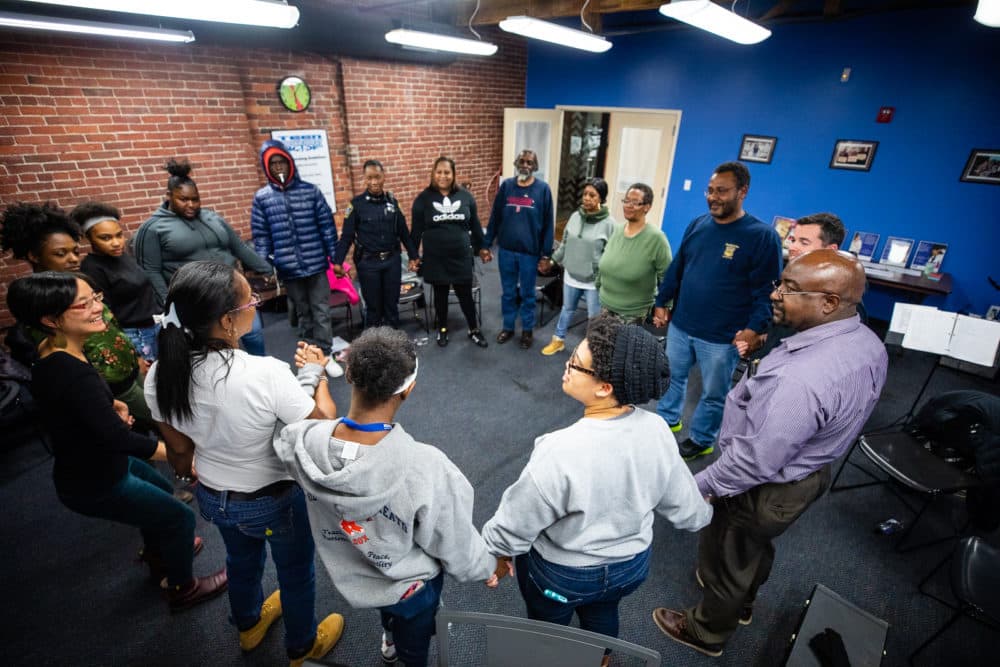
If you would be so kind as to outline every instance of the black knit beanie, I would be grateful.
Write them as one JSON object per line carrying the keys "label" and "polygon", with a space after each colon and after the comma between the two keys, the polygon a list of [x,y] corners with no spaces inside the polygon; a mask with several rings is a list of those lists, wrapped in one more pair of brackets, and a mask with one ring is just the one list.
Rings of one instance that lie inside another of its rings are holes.
{"label": "black knit beanie", "polygon": [[668,387],[670,376],[668,362],[663,345],[650,333],[639,325],[627,324],[621,327],[616,336],[609,381],[620,404],[631,404],[642,405],[663,395]]}

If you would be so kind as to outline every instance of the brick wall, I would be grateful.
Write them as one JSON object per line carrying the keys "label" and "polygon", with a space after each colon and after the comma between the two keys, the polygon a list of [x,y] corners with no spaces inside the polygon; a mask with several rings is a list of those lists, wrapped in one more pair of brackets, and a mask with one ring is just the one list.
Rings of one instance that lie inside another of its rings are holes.
{"label": "brick wall", "polygon": [[[249,205],[254,191],[264,182],[256,161],[259,145],[272,129],[327,129],[338,209],[338,226],[353,192],[362,190],[360,164],[370,156],[383,160],[389,172],[387,182],[407,212],[413,197],[427,184],[432,160],[443,152],[457,159],[460,182],[471,181],[476,196],[483,201],[489,180],[500,167],[503,107],[524,106],[525,50],[517,40],[489,37],[502,43],[499,54],[487,60],[461,59],[450,66],[428,66],[329,58],[308,54],[201,46],[161,46],[99,40],[48,38],[0,30],[0,203],[54,201],[68,209],[87,198],[109,201],[122,209],[126,230],[134,231],[162,201],[167,176],[161,167],[169,157],[188,157],[205,207],[216,209],[245,237],[249,235]],[[311,87],[312,105],[297,115],[283,110],[274,92],[276,81],[290,73],[304,77]],[[0,327],[12,324],[4,298],[10,280],[29,271],[26,264],[7,255],[0,258]]]}

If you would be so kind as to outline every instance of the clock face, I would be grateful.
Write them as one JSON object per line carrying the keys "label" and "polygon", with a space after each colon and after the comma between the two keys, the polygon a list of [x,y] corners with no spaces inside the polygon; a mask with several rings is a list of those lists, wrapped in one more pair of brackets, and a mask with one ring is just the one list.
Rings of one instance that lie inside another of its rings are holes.
{"label": "clock face", "polygon": [[308,86],[304,80],[295,76],[289,76],[280,81],[277,87],[278,96],[285,108],[293,112],[298,112],[305,111],[308,107],[311,101],[311,92]]}

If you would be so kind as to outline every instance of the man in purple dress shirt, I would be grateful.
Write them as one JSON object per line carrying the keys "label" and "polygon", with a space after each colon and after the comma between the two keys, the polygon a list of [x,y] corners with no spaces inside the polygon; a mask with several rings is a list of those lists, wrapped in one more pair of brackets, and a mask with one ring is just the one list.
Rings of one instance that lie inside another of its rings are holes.
{"label": "man in purple dress shirt", "polygon": [[790,261],[771,295],[774,324],[792,326],[798,333],[785,339],[761,361],[756,376],[743,378],[727,395],[719,439],[722,452],[718,460],[695,476],[700,490],[715,505],[712,523],[700,533],[697,576],[704,593],[698,606],[682,611],[660,608],[653,611],[654,622],[671,638],[709,656],[720,656],[725,643],[739,624],[749,625],[758,588],[766,581],[774,559],[774,541],[829,487],[831,463],[846,452],[873,411],[885,381],[888,357],[883,343],[859,319],[855,308],[862,298],[866,279],[862,265],[849,254],[821,248]]}

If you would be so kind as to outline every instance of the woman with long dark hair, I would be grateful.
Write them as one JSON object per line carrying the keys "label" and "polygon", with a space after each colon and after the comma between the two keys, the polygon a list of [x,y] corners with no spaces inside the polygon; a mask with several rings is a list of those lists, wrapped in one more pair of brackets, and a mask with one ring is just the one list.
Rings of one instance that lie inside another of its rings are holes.
{"label": "woman with long dark hair", "polygon": [[113,398],[112,393],[83,353],[88,338],[107,329],[102,314],[102,292],[95,292],[86,275],[73,273],[45,271],[12,282],[6,300],[17,320],[46,334],[38,349],[39,358],[32,368],[32,393],[40,407],[54,451],[53,479],[60,502],[75,512],[139,527],[144,540],[143,557],[151,569],[151,579],[159,584],[165,576],[170,610],[179,611],[214,597],[226,589],[226,570],[198,579],[192,575],[192,559],[203,548],[200,538],[194,538],[195,517],[191,508],[172,497],[173,486],[142,459],[164,460],[166,453],[162,441],[130,431],[131,418],[124,403]]}
{"label": "woman with long dark hair", "polygon": [[448,345],[448,332],[447,323],[449,290],[454,289],[469,329],[468,336],[477,346],[487,347],[488,343],[480,330],[472,294],[473,274],[473,259],[483,247],[483,233],[474,196],[457,184],[454,159],[441,156],[434,162],[429,186],[417,196],[413,203],[411,239],[418,247],[423,243],[420,263],[422,279],[433,287],[438,346]]}
{"label": "woman with long dark hair", "polygon": [[[314,610],[315,597],[314,544],[307,517],[304,493],[282,466],[272,447],[272,437],[279,423],[290,423],[309,418],[335,418],[337,409],[328,391],[324,369],[327,359],[320,349],[300,342],[295,361],[301,365],[298,378],[278,358],[251,356],[238,348],[240,337],[251,329],[260,300],[240,273],[219,262],[197,261],[181,266],[174,275],[166,299],[167,310],[159,336],[159,358],[151,367],[146,382],[146,397],[167,444],[169,460],[180,477],[193,477],[196,462],[198,481],[196,495],[202,516],[216,525],[226,545],[231,613],[243,650],[255,649],[278,616],[284,615],[286,649],[293,665],[325,655],[342,635],[343,617],[333,613],[317,625]],[[280,588],[265,599],[261,584],[268,544],[275,562]]]}
{"label": "woman with long dark hair", "polygon": [[[163,309],[171,277],[182,266],[195,260],[212,260],[234,267],[239,260],[246,268],[268,276],[273,275],[273,268],[244,243],[222,216],[213,210],[202,207],[198,187],[190,176],[192,166],[186,161],[170,160],[165,167],[169,175],[165,201],[139,229],[134,238],[136,260],[147,274],[156,292],[158,305]],[[253,323],[253,327],[242,340],[245,349],[252,354],[262,357],[265,353],[262,322],[258,316]]]}

